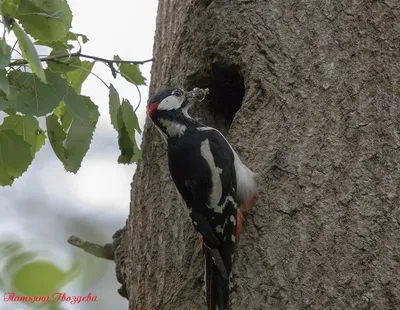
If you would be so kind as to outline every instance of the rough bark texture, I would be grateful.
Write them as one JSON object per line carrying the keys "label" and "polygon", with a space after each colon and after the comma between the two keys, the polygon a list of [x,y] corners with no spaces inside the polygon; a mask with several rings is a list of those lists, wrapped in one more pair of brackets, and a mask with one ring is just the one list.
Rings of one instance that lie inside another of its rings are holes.
{"label": "rough bark texture", "polygon": [[[231,296],[231,309],[398,309],[400,304],[400,120],[400,2],[396,0],[375,1],[243,0],[162,0],[159,5],[150,94],[167,85],[190,87],[211,87],[211,97],[197,112],[204,122],[221,129],[249,167],[260,174],[260,199],[246,218],[234,268],[235,288]],[[167,169],[166,148],[156,130],[147,121],[144,132],[143,159],[139,164],[133,182],[131,211],[127,224],[125,243],[116,259],[121,280],[125,283],[131,309],[206,309],[202,288],[202,261],[196,236],[180,203]]]}

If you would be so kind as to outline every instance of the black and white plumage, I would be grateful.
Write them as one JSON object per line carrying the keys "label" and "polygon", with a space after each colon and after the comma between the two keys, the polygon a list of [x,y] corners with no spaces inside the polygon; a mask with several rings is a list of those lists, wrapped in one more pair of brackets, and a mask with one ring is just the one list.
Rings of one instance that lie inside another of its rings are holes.
{"label": "black and white plumage", "polygon": [[203,99],[206,94],[206,90],[196,89],[187,93],[178,88],[169,88],[159,92],[148,101],[147,113],[167,143],[168,147],[168,161],[170,173],[178,191],[186,204],[194,227],[201,237],[205,261],[206,298],[210,310],[218,309],[227,310],[234,253],[240,232],[242,214],[241,210],[254,202],[256,195],[255,174],[245,166],[231,146],[218,130],[204,125],[189,116],[188,111],[192,104]]}

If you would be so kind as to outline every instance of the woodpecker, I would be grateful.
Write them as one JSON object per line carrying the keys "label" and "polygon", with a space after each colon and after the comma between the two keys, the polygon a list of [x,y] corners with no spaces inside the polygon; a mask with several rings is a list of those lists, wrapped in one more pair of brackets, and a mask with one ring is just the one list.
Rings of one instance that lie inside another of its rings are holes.
{"label": "woodpecker", "polygon": [[192,224],[198,233],[205,258],[205,267],[204,271],[207,303],[209,310],[227,310],[232,277],[232,267],[235,248],[238,242],[241,229],[243,213],[256,201],[256,187],[255,174],[244,165],[237,154],[221,133],[217,129],[206,126],[188,115],[188,110],[194,103],[202,101],[208,93],[208,89],[196,88],[187,92],[178,88],[169,88],[158,92],[148,101],[147,114],[166,142],[167,146],[169,171],[179,193],[182,197],[188,209]]}

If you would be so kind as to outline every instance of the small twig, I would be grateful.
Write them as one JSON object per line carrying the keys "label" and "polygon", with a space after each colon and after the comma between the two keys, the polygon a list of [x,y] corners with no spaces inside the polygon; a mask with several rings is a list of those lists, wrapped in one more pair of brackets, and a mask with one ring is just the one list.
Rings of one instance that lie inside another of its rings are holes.
{"label": "small twig", "polygon": [[82,46],[78,38],[78,36],[79,35],[75,34],[74,33],[76,41],[78,42],[79,48],[78,53],[81,53],[82,49]]}
{"label": "small twig", "polygon": [[85,241],[84,241],[80,238],[76,236],[72,235],[68,240],[67,242],[72,245],[79,248],[83,249],[84,251],[97,257],[106,259],[110,260],[114,260],[114,248],[113,244],[109,243],[102,246],[91,242]]}
{"label": "small twig", "polygon": [[[139,97],[139,101],[135,109],[134,110],[135,114],[136,113],[141,103],[142,99],[140,90],[138,86],[130,79],[132,84],[135,86],[138,92]],[[118,70],[117,69],[117,74],[118,72],[121,76],[123,74]]]}
{"label": "small twig", "polygon": [[136,113],[141,103],[142,98],[141,97],[141,93],[139,87],[135,84],[133,84],[136,88],[138,92],[139,96],[139,101],[135,109],[134,110],[135,114]]}
{"label": "small twig", "polygon": [[7,74],[11,71],[18,70],[22,68],[24,68],[25,71],[25,68],[28,66],[26,65],[22,65],[20,66],[11,68],[11,67],[6,69],[7,73]]}
{"label": "small twig", "polygon": [[[120,63],[135,64],[144,64],[152,61],[155,59],[149,59],[141,61],[119,60],[112,60],[90,55],[82,54],[80,51],[72,53],[59,55],[54,55],[41,58],[40,57],[40,61],[45,61],[43,62],[52,61],[56,59],[60,59],[72,57],[81,57],[103,62],[107,63],[116,64]],[[21,59],[20,60],[16,60],[10,63],[9,66],[19,65],[24,64],[28,64],[27,60]]]}
{"label": "small twig", "polygon": [[[11,56],[14,51],[20,55],[22,57],[23,57],[21,52],[19,52],[16,48],[15,50],[16,44],[19,42],[17,41],[16,40],[11,50]],[[26,64],[21,64],[24,65]]]}
{"label": "small twig", "polygon": [[[82,54],[80,50],[79,51],[72,53],[65,54],[59,55],[53,55],[45,57],[40,58],[40,61],[46,62],[51,61],[55,62],[57,61],[65,58],[80,57],[102,62],[108,65],[114,78],[116,78],[117,71],[114,66],[114,64],[120,64],[124,63],[129,64],[145,64],[145,63],[153,61],[153,59],[154,58],[142,61],[119,60],[112,60],[99,57],[85,54]],[[28,64],[27,60],[23,59],[19,59],[14,61],[9,64],[9,66]]]}
{"label": "small twig", "polygon": [[[16,40],[11,50],[11,54],[15,51],[13,50],[17,51],[15,50],[16,44],[19,42],[17,41]],[[21,56],[22,56],[22,54],[18,52]]]}

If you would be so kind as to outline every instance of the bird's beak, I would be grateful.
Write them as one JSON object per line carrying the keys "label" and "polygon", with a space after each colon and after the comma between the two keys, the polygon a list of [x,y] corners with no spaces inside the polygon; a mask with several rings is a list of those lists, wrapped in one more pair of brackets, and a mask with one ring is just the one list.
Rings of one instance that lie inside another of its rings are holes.
{"label": "bird's beak", "polygon": [[186,92],[186,98],[190,100],[190,101],[194,100],[201,101],[205,98],[208,93],[209,95],[209,90],[208,88],[204,89],[199,88],[195,88],[191,91]]}

